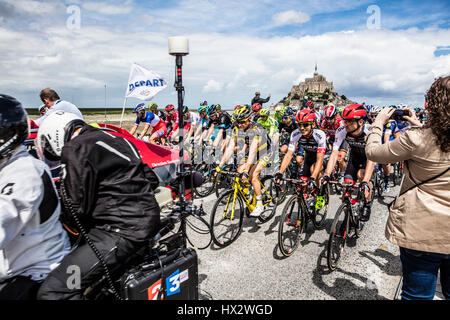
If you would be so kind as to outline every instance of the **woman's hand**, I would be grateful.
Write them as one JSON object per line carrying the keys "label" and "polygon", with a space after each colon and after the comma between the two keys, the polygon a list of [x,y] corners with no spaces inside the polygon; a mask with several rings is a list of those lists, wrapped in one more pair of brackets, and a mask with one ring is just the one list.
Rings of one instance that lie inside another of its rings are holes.
{"label": "woman's hand", "polygon": [[375,121],[378,121],[382,123],[383,125],[386,124],[396,109],[394,108],[383,108],[379,113],[376,118]]}
{"label": "woman's hand", "polygon": [[407,108],[402,110],[407,110],[409,112],[409,116],[403,116],[403,118],[409,122],[412,126],[417,126],[421,127],[422,125],[422,124],[413,111]]}

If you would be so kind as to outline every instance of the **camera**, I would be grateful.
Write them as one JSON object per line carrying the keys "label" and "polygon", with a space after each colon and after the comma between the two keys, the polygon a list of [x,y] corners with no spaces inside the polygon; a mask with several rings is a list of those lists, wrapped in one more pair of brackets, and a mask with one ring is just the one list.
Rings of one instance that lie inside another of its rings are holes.
{"label": "camera", "polygon": [[398,121],[408,121],[403,117],[405,116],[409,116],[409,114],[408,110],[404,110],[396,109],[392,115],[391,115],[390,119],[392,119]]}

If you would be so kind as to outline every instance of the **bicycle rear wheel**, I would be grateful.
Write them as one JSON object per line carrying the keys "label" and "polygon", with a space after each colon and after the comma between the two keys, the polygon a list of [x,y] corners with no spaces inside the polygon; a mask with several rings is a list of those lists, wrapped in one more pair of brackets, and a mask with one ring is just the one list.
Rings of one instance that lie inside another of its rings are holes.
{"label": "bicycle rear wheel", "polygon": [[242,200],[239,195],[234,196],[234,189],[232,190],[226,191],[220,195],[213,207],[211,213],[210,222],[211,234],[213,242],[220,247],[225,247],[231,244],[240,234],[242,229],[243,217],[245,214],[245,208]]}
{"label": "bicycle rear wheel", "polygon": [[294,195],[289,198],[283,210],[280,221],[278,233],[278,243],[280,250],[283,255],[287,257],[292,255],[297,248],[300,242],[301,238],[301,234],[303,233],[305,226],[305,219],[303,211],[301,208],[300,200],[297,195]]}
{"label": "bicycle rear wheel", "polygon": [[341,257],[346,244],[346,240],[348,235],[349,227],[349,214],[348,210],[350,210],[347,203],[343,202],[340,206],[337,211],[334,219],[332,225],[329,240],[327,246],[327,264],[330,271],[336,270],[339,261]]}

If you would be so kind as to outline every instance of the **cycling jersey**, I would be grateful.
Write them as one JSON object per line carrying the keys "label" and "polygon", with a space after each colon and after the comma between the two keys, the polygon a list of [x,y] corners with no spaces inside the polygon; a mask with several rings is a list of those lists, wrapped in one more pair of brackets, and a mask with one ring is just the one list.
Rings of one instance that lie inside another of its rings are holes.
{"label": "cycling jersey", "polygon": [[397,125],[396,121],[390,120],[392,121],[388,121],[383,127],[382,142],[383,143],[385,143],[384,138],[386,133],[387,134],[389,135],[389,139],[390,141],[394,139],[394,133],[395,133],[397,129]]}
{"label": "cycling jersey", "polygon": [[224,112],[221,112],[219,115],[215,120],[209,119],[208,125],[207,127],[209,128],[214,124],[215,127],[219,127],[219,129],[227,129],[231,127],[232,123],[231,117],[228,113]]}
{"label": "cycling jersey", "polygon": [[278,130],[282,135],[284,131],[285,132],[289,134],[287,138],[282,143],[282,145],[288,145],[290,140],[290,137],[293,131],[294,131],[298,128],[295,121],[295,117],[292,117],[291,124],[289,125],[287,125],[283,122],[285,121],[279,122]]}
{"label": "cycling jersey", "polygon": [[335,137],[336,131],[342,124],[342,120],[341,116],[337,115],[335,121],[332,125],[329,125],[326,119],[322,120],[320,128],[324,131],[329,138],[330,145],[331,143],[332,145],[335,140]]}
{"label": "cycling jersey", "polygon": [[190,123],[192,126],[196,126],[200,124],[201,124],[201,120],[202,120],[198,114],[191,112],[189,112],[189,116],[188,119],[184,119],[185,124],[186,123]]}
{"label": "cycling jersey", "polygon": [[325,153],[327,148],[326,141],[326,137],[325,133],[321,130],[317,129],[313,129],[311,135],[307,136],[302,135],[299,129],[296,129],[291,135],[288,150],[294,152],[298,142],[300,146],[302,146],[306,153]]}
{"label": "cycling jersey", "polygon": [[268,156],[270,158],[271,143],[272,143],[271,139],[268,134],[268,133],[261,124],[252,122],[247,130],[240,130],[236,124],[232,129],[231,137],[235,140],[236,145],[238,146],[238,150],[242,150],[246,145],[246,155],[247,157],[253,139],[258,139],[259,143],[257,151],[257,161],[264,156]]}
{"label": "cycling jersey", "polygon": [[337,129],[336,134],[335,141],[333,145],[333,150],[339,150],[343,143],[347,142],[350,147],[350,154],[345,173],[344,174],[344,181],[354,183],[357,179],[357,174],[360,169],[365,169],[367,161],[365,150],[367,137],[371,126],[365,123],[363,129],[357,137],[347,132],[343,125]]}
{"label": "cycling jersey", "polygon": [[272,137],[278,132],[278,124],[275,119],[269,116],[266,121],[262,121],[262,119],[260,118],[258,119],[258,123],[260,123],[264,128],[265,129],[269,131],[269,136]]}
{"label": "cycling jersey", "polygon": [[154,127],[159,124],[161,120],[160,117],[151,112],[146,112],[146,114],[142,117],[137,116],[135,124],[139,125],[142,122],[146,122],[148,125],[149,123],[151,127]]}

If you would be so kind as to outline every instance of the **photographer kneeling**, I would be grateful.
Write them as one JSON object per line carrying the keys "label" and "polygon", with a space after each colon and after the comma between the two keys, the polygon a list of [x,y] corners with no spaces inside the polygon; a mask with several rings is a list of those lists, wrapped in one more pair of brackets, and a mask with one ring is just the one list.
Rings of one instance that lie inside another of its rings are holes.
{"label": "photographer kneeling", "polygon": [[[148,239],[157,233],[160,220],[160,209],[155,199],[153,189],[158,186],[158,179],[151,169],[143,163],[135,146],[125,139],[100,130],[88,125],[74,114],[56,111],[44,121],[39,129],[36,141],[39,155],[53,161],[61,160],[62,169],[61,176],[61,196],[68,216],[74,220],[76,228],[87,233],[83,240],[62,262],[59,267],[52,271],[42,285],[38,293],[38,299],[82,299],[84,290],[108,272],[112,272],[123,264],[130,256],[147,243]],[[79,285],[69,286],[69,277],[73,277],[75,269],[80,273]]]}
{"label": "photographer kneeling", "polygon": [[420,122],[411,111],[404,117],[413,127],[392,141],[381,144],[383,126],[389,119],[394,112],[395,108],[387,108],[380,112],[370,130],[366,147],[366,154],[368,159],[383,164],[405,161],[405,175],[399,197],[391,205],[385,233],[387,239],[391,242],[400,246],[400,254],[403,276],[402,299],[408,300],[415,299],[433,299],[436,289],[437,276],[439,268],[443,293],[446,299],[450,299],[450,194],[448,190],[450,179],[450,112],[450,77],[440,78],[434,82],[427,94],[429,118],[422,128]]}

